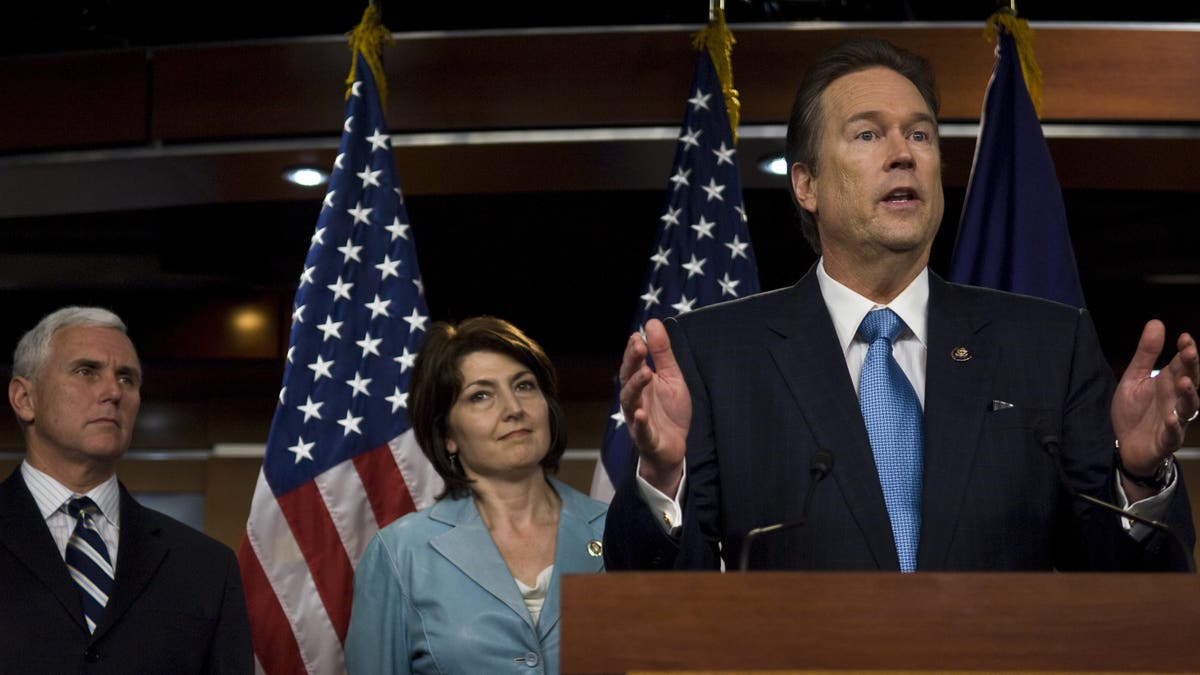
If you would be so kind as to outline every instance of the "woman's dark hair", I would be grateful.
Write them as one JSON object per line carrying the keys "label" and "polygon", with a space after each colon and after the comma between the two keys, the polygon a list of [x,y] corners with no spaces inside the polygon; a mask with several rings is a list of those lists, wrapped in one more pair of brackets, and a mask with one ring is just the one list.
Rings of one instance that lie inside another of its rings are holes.
{"label": "woman's dark hair", "polygon": [[478,352],[491,352],[510,357],[530,370],[535,377],[547,403],[551,446],[540,463],[546,473],[555,473],[566,447],[565,418],[557,398],[557,378],[552,364],[542,348],[513,324],[495,317],[481,316],[465,320],[455,325],[439,321],[433,325],[416,360],[410,386],[409,412],[415,436],[423,452],[445,482],[445,489],[437,498],[466,496],[470,491],[471,480],[466,476],[460,461],[452,460],[446,446],[450,412],[463,387],[461,365],[466,356]]}

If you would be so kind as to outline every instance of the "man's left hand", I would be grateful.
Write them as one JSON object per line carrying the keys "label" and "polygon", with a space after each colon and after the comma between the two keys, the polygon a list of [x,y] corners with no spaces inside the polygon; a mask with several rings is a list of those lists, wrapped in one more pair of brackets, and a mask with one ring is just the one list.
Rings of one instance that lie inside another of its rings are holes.
{"label": "man's left hand", "polygon": [[[1187,426],[1200,409],[1200,399],[1196,388],[1200,378],[1200,358],[1195,340],[1185,332],[1177,340],[1177,352],[1168,364],[1155,376],[1150,375],[1164,347],[1166,331],[1162,321],[1152,320],[1146,324],[1134,355],[1119,382],[1112,403],[1112,424],[1118,440],[1121,461],[1127,471],[1137,476],[1152,476],[1165,459],[1181,447]],[[1127,491],[1132,486],[1126,481]]]}

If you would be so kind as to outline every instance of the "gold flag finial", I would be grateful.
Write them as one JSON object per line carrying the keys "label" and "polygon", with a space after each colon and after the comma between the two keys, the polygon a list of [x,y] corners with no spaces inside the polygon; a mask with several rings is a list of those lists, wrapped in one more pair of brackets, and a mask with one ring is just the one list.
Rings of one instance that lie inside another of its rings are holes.
{"label": "gold flag finial", "polygon": [[987,20],[984,35],[991,44],[997,40],[997,32],[1002,30],[1012,36],[1017,49],[1017,53],[1026,87],[1038,118],[1042,117],[1042,87],[1043,83],[1042,72],[1035,58],[1032,45],[1033,31],[1026,20],[1017,18],[1013,9],[1003,8],[990,16]]}
{"label": "gold flag finial", "polygon": [[350,97],[353,84],[357,79],[357,54],[362,54],[372,73],[382,102],[386,102],[387,88],[381,57],[383,44],[393,42],[392,34],[381,22],[380,12],[375,2],[371,2],[364,11],[360,23],[348,33],[352,59],[350,72],[346,80],[346,100]]}
{"label": "gold flag finial", "polygon": [[726,24],[724,10],[714,6],[710,11],[712,18],[708,26],[693,35],[693,46],[698,50],[707,49],[721,84],[733,140],[736,144],[738,126],[740,115],[740,102],[737,91],[733,86],[731,59],[732,48],[736,41]]}

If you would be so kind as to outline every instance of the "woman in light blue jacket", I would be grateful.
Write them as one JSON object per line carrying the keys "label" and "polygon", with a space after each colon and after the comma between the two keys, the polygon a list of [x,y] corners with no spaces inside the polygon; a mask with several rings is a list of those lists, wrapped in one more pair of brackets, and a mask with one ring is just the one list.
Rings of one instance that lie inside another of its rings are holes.
{"label": "woman in light blue jacket", "polygon": [[433,507],[405,516],[380,531],[367,548],[357,568],[350,626],[345,645],[346,666],[352,674],[423,673],[558,673],[560,576],[603,571],[602,537],[606,507],[551,477],[565,448],[564,417],[556,398],[557,383],[553,368],[541,347],[508,322],[479,316],[456,325],[434,324],[414,366],[409,398],[412,426],[423,451],[446,482],[446,489]]}

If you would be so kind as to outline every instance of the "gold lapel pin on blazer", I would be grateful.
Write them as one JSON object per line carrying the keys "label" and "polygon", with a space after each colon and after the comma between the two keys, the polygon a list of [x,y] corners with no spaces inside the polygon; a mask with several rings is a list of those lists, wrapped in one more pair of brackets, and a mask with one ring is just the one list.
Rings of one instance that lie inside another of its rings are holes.
{"label": "gold lapel pin on blazer", "polygon": [[962,346],[954,348],[951,352],[951,358],[957,362],[965,362],[971,359],[972,357],[970,350]]}
{"label": "gold lapel pin on blazer", "polygon": [[587,552],[593,557],[600,557],[603,552],[603,546],[601,541],[592,538],[587,544]]}

